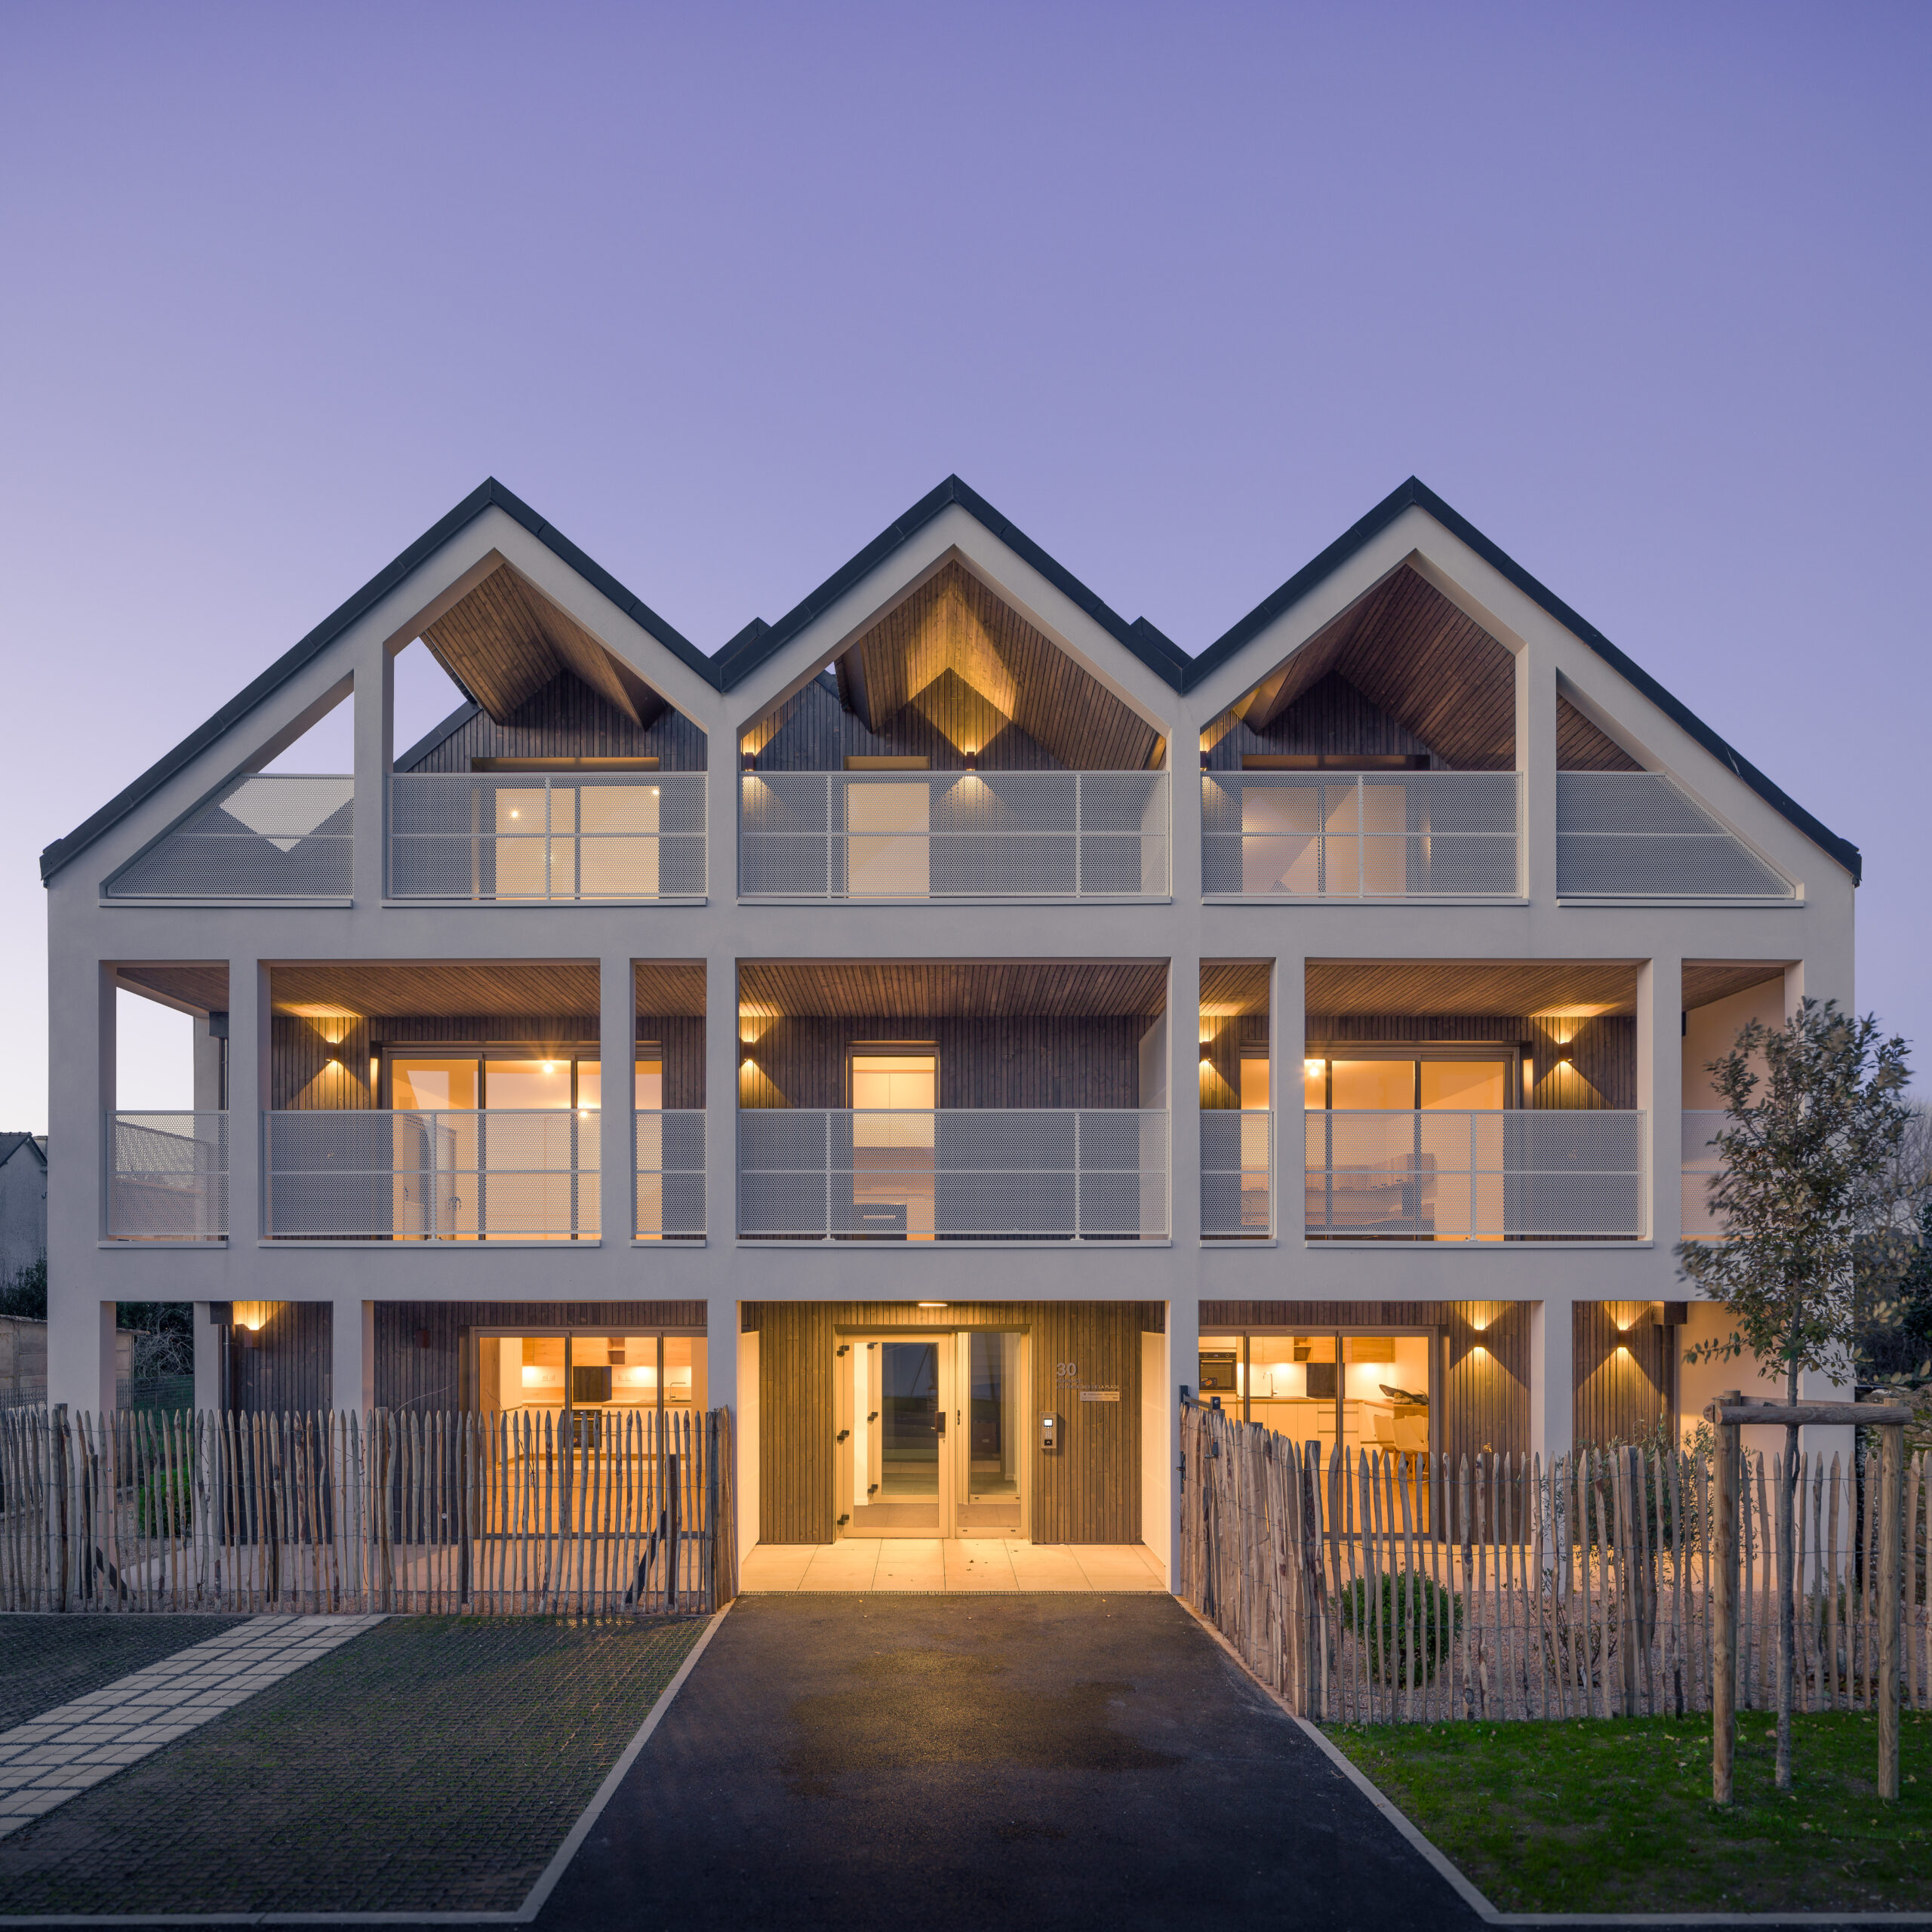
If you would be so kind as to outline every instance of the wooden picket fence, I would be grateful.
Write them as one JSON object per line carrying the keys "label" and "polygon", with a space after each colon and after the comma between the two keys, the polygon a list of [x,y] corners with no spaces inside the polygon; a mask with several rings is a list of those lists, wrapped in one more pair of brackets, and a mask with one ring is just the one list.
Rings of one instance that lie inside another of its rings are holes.
{"label": "wooden picket fence", "polygon": [[0,1412],[0,1609],[112,1614],[172,1611],[309,1613],[638,1614],[711,1611],[735,1595],[737,1570],[733,1440],[730,1411],[399,1412],[80,1414],[42,1408]]}
{"label": "wooden picket fence", "polygon": [[[1710,1709],[1712,1470],[1700,1456],[1632,1447],[1584,1451],[1556,1460],[1441,1457],[1349,1448],[1331,1455],[1209,1408],[1189,1404],[1183,1414],[1183,1518],[1180,1594],[1226,1635],[1253,1672],[1300,1714],[1327,1721],[1425,1722],[1682,1713]],[[1801,1463],[1789,1546],[1803,1585],[1794,1678],[1798,1709],[1872,1709],[1878,1694],[1879,1487],[1859,1463],[1805,1455]],[[1776,1707],[1778,1457],[1746,1454],[1740,1473],[1737,1703],[1742,1709]],[[1904,1655],[1900,1698],[1909,1709],[1932,1709],[1932,1613],[1928,1613],[1927,1554],[1932,1486],[1922,1453],[1906,1466],[1902,1516]]]}

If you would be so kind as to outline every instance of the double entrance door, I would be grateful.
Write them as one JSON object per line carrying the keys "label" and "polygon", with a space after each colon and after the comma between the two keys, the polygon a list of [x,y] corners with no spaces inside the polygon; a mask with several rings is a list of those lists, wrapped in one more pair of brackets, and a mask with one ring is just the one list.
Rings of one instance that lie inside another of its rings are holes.
{"label": "double entrance door", "polygon": [[1028,1337],[1017,1331],[904,1331],[841,1334],[835,1345],[839,1532],[847,1537],[1025,1537],[1028,1533],[1025,1411],[1022,1399]]}

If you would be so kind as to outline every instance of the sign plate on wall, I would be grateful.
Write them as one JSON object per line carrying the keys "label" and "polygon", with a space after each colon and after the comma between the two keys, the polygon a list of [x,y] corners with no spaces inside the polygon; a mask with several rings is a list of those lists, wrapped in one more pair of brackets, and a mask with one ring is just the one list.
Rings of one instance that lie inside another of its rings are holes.
{"label": "sign plate on wall", "polygon": [[1118,1403],[1121,1395],[1118,1388],[1104,1389],[1084,1389],[1078,1392],[1081,1402],[1103,1402]]}

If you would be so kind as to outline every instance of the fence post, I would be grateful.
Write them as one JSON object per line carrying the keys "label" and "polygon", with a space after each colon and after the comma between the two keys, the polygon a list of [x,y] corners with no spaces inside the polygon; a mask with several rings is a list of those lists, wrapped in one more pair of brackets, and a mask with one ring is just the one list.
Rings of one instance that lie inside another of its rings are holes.
{"label": "fence post", "polygon": [[1882,1427],[1878,1534],[1879,1552],[1878,1584],[1879,1598],[1878,1693],[1878,1789],[1880,1799],[1896,1801],[1900,1795],[1900,1663],[1901,1625],[1901,1545],[1903,1528],[1902,1506],[1903,1426],[1894,1423]]}
{"label": "fence post", "polygon": [[1738,1463],[1740,1450],[1740,1426],[1721,1420],[1723,1406],[1741,1401],[1741,1391],[1727,1391],[1720,1395],[1716,1406],[1716,1497],[1712,1538],[1715,1562],[1711,1577],[1712,1614],[1712,1796],[1715,1803],[1728,1805],[1733,1800],[1733,1765],[1736,1724],[1736,1687]]}

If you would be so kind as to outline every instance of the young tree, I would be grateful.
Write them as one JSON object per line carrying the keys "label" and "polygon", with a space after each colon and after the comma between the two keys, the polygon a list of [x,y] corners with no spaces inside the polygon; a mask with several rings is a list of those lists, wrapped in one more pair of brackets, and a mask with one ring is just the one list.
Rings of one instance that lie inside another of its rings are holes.
{"label": "young tree", "polygon": [[[1727,1116],[1714,1141],[1722,1163],[1708,1186],[1708,1199],[1721,1232],[1715,1241],[1681,1242],[1676,1251],[1682,1275],[1725,1309],[1736,1325],[1730,1336],[1692,1348],[1686,1361],[1751,1356],[1782,1366],[1791,1404],[1798,1402],[1801,1374],[1820,1371],[1843,1383],[1854,1380],[1860,1280],[1871,1269],[1902,1275],[1917,1235],[1903,1187],[1900,1149],[1912,1112],[1906,1097],[1909,1054],[1903,1038],[1881,1039],[1877,1024],[1807,998],[1782,1028],[1749,1022],[1727,1054],[1707,1064]],[[1796,1581],[1788,1562],[1780,1578],[1777,1785],[1789,1788]],[[1797,1477],[1798,1426],[1787,1424],[1780,1505],[1789,1521]]]}

